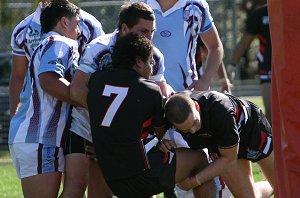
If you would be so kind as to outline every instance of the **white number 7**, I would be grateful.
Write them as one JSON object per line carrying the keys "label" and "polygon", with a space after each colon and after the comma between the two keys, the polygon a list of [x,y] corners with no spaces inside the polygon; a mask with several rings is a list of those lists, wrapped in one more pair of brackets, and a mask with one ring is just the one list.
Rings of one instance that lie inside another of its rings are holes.
{"label": "white number 7", "polygon": [[113,94],[116,94],[116,96],[114,100],[113,100],[106,113],[101,124],[103,126],[109,127],[117,111],[124,100],[126,98],[128,91],[129,88],[112,86],[110,85],[105,85],[102,95],[110,97],[112,93]]}

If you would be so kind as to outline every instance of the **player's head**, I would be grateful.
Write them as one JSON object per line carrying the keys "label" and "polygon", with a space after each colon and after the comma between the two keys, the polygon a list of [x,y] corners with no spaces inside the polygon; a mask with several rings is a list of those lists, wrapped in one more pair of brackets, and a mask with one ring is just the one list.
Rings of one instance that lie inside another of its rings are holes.
{"label": "player's head", "polygon": [[132,69],[136,71],[143,77],[147,79],[149,78],[152,72],[152,68],[153,60],[152,62],[153,51],[153,47],[151,41],[145,37],[141,35],[134,33],[129,33],[124,36],[119,38],[116,42],[113,49],[112,58],[112,64],[114,68]]}
{"label": "player's head", "polygon": [[47,33],[51,31],[55,31],[61,34],[62,35],[70,38],[76,40],[80,33],[79,26],[80,17],[79,19],[80,10],[77,6],[71,3],[67,0],[52,0],[50,3],[45,6],[41,14],[40,20],[41,22],[42,31],[43,33]]}
{"label": "player's head", "polygon": [[129,32],[133,32],[144,36],[151,40],[152,39],[155,28],[155,16],[153,10],[146,4],[142,2],[131,3],[129,2],[130,3],[125,3],[121,8],[121,10],[119,16],[119,21],[118,28],[121,36],[123,36],[127,33]]}
{"label": "player's head", "polygon": [[165,104],[165,115],[169,122],[171,122],[176,129],[182,132],[186,133],[191,132],[189,133],[194,133],[198,131],[200,129],[201,125],[201,120],[199,112],[199,106],[197,102],[192,100],[186,93],[177,93],[169,98]]}

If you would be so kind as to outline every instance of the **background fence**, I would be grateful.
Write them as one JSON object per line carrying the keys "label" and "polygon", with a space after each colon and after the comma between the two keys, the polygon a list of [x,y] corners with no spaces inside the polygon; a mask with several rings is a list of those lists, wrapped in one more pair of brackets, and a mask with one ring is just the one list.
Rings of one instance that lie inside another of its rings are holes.
{"label": "background fence", "polygon": [[[5,25],[0,25],[0,149],[7,149],[7,136],[9,123],[8,88],[11,64],[10,39],[13,28],[23,19],[30,14],[36,9],[36,3],[29,3],[25,0],[14,1],[12,0],[0,0],[0,5],[4,8],[0,14],[0,22]],[[246,17],[246,12],[240,9],[243,0],[207,0],[210,6],[210,10],[213,16],[215,24],[218,28],[221,39],[223,43],[225,55],[224,58],[225,66],[228,61],[231,52],[243,30],[244,24]],[[257,42],[253,43],[246,57],[238,67],[237,78],[233,92],[237,95],[260,95],[257,76],[257,68],[255,58],[255,54],[257,50]],[[71,1],[79,5],[84,10],[95,16],[102,24],[105,32],[108,33],[113,31],[117,25],[118,14],[123,1],[100,0],[89,0]],[[218,88],[215,84],[214,88]]]}

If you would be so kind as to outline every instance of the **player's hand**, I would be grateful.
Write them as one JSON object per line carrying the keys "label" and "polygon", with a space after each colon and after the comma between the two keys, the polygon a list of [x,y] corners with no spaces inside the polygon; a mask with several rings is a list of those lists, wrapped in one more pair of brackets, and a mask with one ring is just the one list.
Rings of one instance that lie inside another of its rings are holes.
{"label": "player's hand", "polygon": [[87,157],[97,161],[97,159],[94,147],[92,146],[86,145],[85,148],[85,153]]}
{"label": "player's hand", "polygon": [[192,82],[192,84],[186,89],[197,91],[205,91],[210,89],[211,80],[207,80],[203,77],[199,78],[201,79]]}
{"label": "player's hand", "polygon": [[175,148],[176,146],[174,142],[170,140],[166,139],[162,139],[157,145],[160,150],[164,152],[168,152],[171,148]]}
{"label": "player's hand", "polygon": [[198,184],[195,176],[192,177],[190,177],[176,184],[177,186],[183,190],[187,191],[196,187],[200,185]]}
{"label": "player's hand", "polygon": [[227,93],[231,94],[231,89],[233,86],[228,78],[224,79],[226,78],[222,78],[218,80],[220,84],[220,92]]}
{"label": "player's hand", "polygon": [[226,68],[227,74],[230,81],[231,81],[232,83],[235,78],[236,66],[232,64],[228,64]]}

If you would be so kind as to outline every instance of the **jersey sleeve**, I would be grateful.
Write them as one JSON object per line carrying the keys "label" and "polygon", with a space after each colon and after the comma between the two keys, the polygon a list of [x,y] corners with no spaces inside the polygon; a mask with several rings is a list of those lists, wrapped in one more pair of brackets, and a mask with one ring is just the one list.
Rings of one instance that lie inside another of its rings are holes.
{"label": "jersey sleeve", "polygon": [[166,81],[164,77],[164,73],[165,69],[164,60],[163,54],[156,48],[154,46],[154,52],[153,57],[155,64],[153,66],[152,71],[152,75],[150,76],[150,80],[152,80],[156,82],[164,82]]}
{"label": "jersey sleeve", "polygon": [[210,12],[208,3],[205,1],[201,0],[196,2],[200,3],[198,4],[200,5],[196,5],[195,10],[195,15],[199,15],[199,19],[201,19],[197,22],[201,23],[199,27],[201,27],[200,30],[201,33],[208,31],[209,29],[213,27],[213,18]]}
{"label": "jersey sleeve", "polygon": [[33,15],[31,15],[27,17],[17,25],[13,31],[12,35],[11,36],[11,42],[12,54],[15,55],[22,56],[26,56],[26,55],[24,47],[26,37],[27,25],[30,20],[31,20],[32,16]]}
{"label": "jersey sleeve", "polygon": [[101,23],[92,15],[82,10],[80,10],[81,18],[81,25],[82,31],[81,29],[82,34],[86,37],[87,41],[86,42],[88,43],[92,41],[94,39],[102,35],[104,35],[104,32]]}
{"label": "jersey sleeve", "polygon": [[83,72],[89,74],[93,73],[97,70],[101,70],[105,68],[111,67],[111,53],[109,49],[109,48],[104,45],[101,44],[101,42],[98,42],[98,38],[94,40],[87,46],[83,55],[79,62],[79,66],[78,69]]}
{"label": "jersey sleeve", "polygon": [[[60,40],[58,41],[51,41],[50,39],[50,41],[46,43],[43,51],[44,51],[42,55],[41,56],[41,61],[39,70],[39,74],[46,72],[54,72],[63,77],[65,76],[65,72],[71,67],[76,68],[77,64],[76,59],[78,55],[74,50],[72,46]],[[71,39],[67,40],[73,42],[76,46],[76,41],[72,41]]]}
{"label": "jersey sleeve", "polygon": [[233,109],[229,109],[225,107],[221,104],[219,102],[214,108],[210,114],[212,118],[211,120],[211,124],[212,128],[216,141],[216,142],[220,148],[230,148],[237,145],[239,142],[239,136],[237,126],[235,120],[234,113]]}
{"label": "jersey sleeve", "polygon": [[155,91],[155,96],[153,97],[153,101],[155,101],[155,106],[153,114],[153,126],[156,127],[161,127],[165,125],[164,113],[163,109],[163,105],[162,98],[163,100],[162,94],[158,85]]}
{"label": "jersey sleeve", "polygon": [[252,35],[254,35],[258,34],[259,30],[259,19],[260,21],[259,12],[256,10],[254,10],[248,18],[246,22],[246,32]]}

